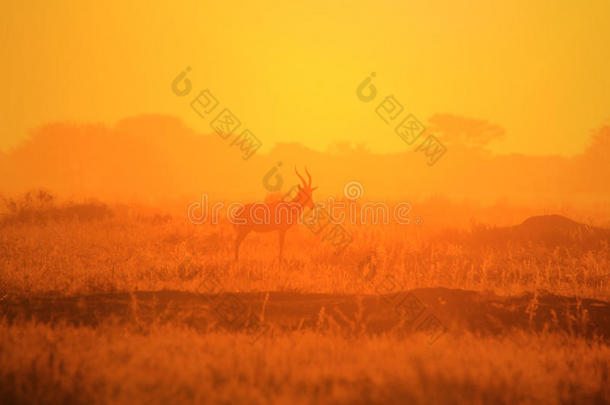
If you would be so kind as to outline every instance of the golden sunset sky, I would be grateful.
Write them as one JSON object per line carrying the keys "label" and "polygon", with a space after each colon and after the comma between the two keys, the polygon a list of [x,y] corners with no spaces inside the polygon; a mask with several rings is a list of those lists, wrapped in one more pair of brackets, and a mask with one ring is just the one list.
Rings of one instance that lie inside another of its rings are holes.
{"label": "golden sunset sky", "polygon": [[[99,122],[111,125],[124,117],[147,113],[173,114],[198,132],[210,133],[209,122],[198,117],[189,107],[187,99],[175,96],[170,89],[171,80],[187,66],[193,67],[189,77],[195,90],[209,88],[225,108],[230,108],[246,126],[263,141],[262,152],[270,150],[274,143],[296,141],[320,151],[338,140],[367,144],[373,152],[394,152],[408,148],[375,114],[375,104],[390,93],[422,121],[442,112],[486,121],[504,128],[507,136],[490,147],[497,153],[555,154],[570,155],[584,151],[594,130],[610,120],[610,4],[607,0],[569,1],[467,1],[286,1],[254,1],[122,2],[41,1],[3,2],[0,8],[0,55],[3,87],[0,148],[6,151],[24,139],[30,129],[51,122]],[[371,72],[376,72],[375,84],[379,92],[376,103],[364,104],[355,95],[356,86]]]}

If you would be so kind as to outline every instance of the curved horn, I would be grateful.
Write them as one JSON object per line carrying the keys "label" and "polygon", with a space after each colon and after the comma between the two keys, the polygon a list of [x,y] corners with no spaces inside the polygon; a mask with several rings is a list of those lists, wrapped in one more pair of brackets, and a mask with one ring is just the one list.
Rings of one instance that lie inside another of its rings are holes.
{"label": "curved horn", "polygon": [[310,174],[306,166],[305,169],[305,170],[308,177],[309,182],[308,183],[308,187],[311,187],[312,179]]}
{"label": "curved horn", "polygon": [[302,185],[306,185],[305,179],[301,176],[295,166],[295,172],[296,174],[302,182],[304,184]]}

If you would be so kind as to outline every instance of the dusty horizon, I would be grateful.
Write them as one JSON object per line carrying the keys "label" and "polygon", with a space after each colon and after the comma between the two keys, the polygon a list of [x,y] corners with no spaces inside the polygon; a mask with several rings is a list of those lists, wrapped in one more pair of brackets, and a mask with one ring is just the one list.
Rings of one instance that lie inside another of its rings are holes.
{"label": "dusty horizon", "polygon": [[[31,130],[29,138],[8,152],[0,154],[0,167],[4,180],[1,192],[22,193],[34,188],[46,188],[64,195],[76,195],[82,197],[120,198],[121,192],[147,200],[172,193],[193,198],[195,192],[214,194],[221,198],[251,198],[265,196],[260,181],[274,168],[289,181],[295,182],[291,167],[310,166],[323,197],[342,194],[343,184],[358,180],[365,188],[368,197],[381,199],[426,198],[438,196],[452,200],[491,203],[499,201],[518,203],[607,203],[610,199],[605,183],[610,169],[603,158],[610,150],[610,126],[603,126],[589,136],[589,145],[585,151],[571,156],[492,153],[487,147],[484,131],[466,132],[459,125],[469,119],[446,115],[437,115],[430,120],[438,123],[440,117],[452,117],[449,121],[458,124],[428,125],[426,132],[435,134],[447,147],[445,155],[432,166],[426,165],[426,157],[403,144],[402,149],[394,153],[373,153],[364,144],[330,143],[325,152],[312,150],[297,141],[275,144],[268,153],[254,153],[251,159],[243,160],[240,150],[213,133],[202,133],[186,126],[176,117],[158,115],[143,115],[124,119],[111,126],[99,124],[53,123]],[[393,131],[380,131],[383,136],[394,137],[401,142]],[[471,120],[471,127],[477,129],[482,122]]]}

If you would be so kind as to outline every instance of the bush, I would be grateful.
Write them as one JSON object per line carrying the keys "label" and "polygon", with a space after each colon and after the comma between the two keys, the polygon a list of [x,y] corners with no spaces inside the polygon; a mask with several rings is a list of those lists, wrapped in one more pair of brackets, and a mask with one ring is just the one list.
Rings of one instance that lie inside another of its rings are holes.
{"label": "bush", "polygon": [[64,221],[71,220],[84,221],[101,220],[112,216],[112,211],[107,205],[96,201],[88,201],[83,203],[67,202],[62,204],[58,204],[55,196],[44,190],[28,191],[23,197],[11,198],[2,197],[1,201],[5,212],[0,217],[0,225],[31,223],[46,223],[50,221]]}

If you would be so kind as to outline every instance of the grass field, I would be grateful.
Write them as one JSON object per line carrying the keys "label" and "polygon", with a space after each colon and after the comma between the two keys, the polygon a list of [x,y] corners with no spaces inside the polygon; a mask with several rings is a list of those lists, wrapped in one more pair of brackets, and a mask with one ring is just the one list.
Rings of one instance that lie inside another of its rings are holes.
{"label": "grass field", "polygon": [[[340,254],[303,225],[288,232],[284,262],[277,261],[277,234],[249,235],[238,263],[232,259],[233,229],[227,224],[194,226],[183,218],[112,209],[109,215],[4,222],[0,232],[0,403],[416,403],[610,403],[610,380],[608,252],[607,247],[555,246],[527,242],[486,245],[475,231],[452,231],[418,225],[347,227],[355,240]],[[435,334],[420,326],[431,316],[438,322]]]}
{"label": "grass field", "polygon": [[575,337],[517,332],[504,337],[449,336],[430,346],[421,338],[396,339],[390,336],[345,337],[319,332],[295,332],[253,341],[248,335],[236,333],[201,333],[179,326],[152,326],[144,330],[108,324],[96,328],[26,323],[16,326],[2,325],[0,361],[1,392],[3,403],[245,403],[387,403],[391,404],[470,403],[589,403],[604,404],[610,400],[608,381],[610,350],[606,344]]}

